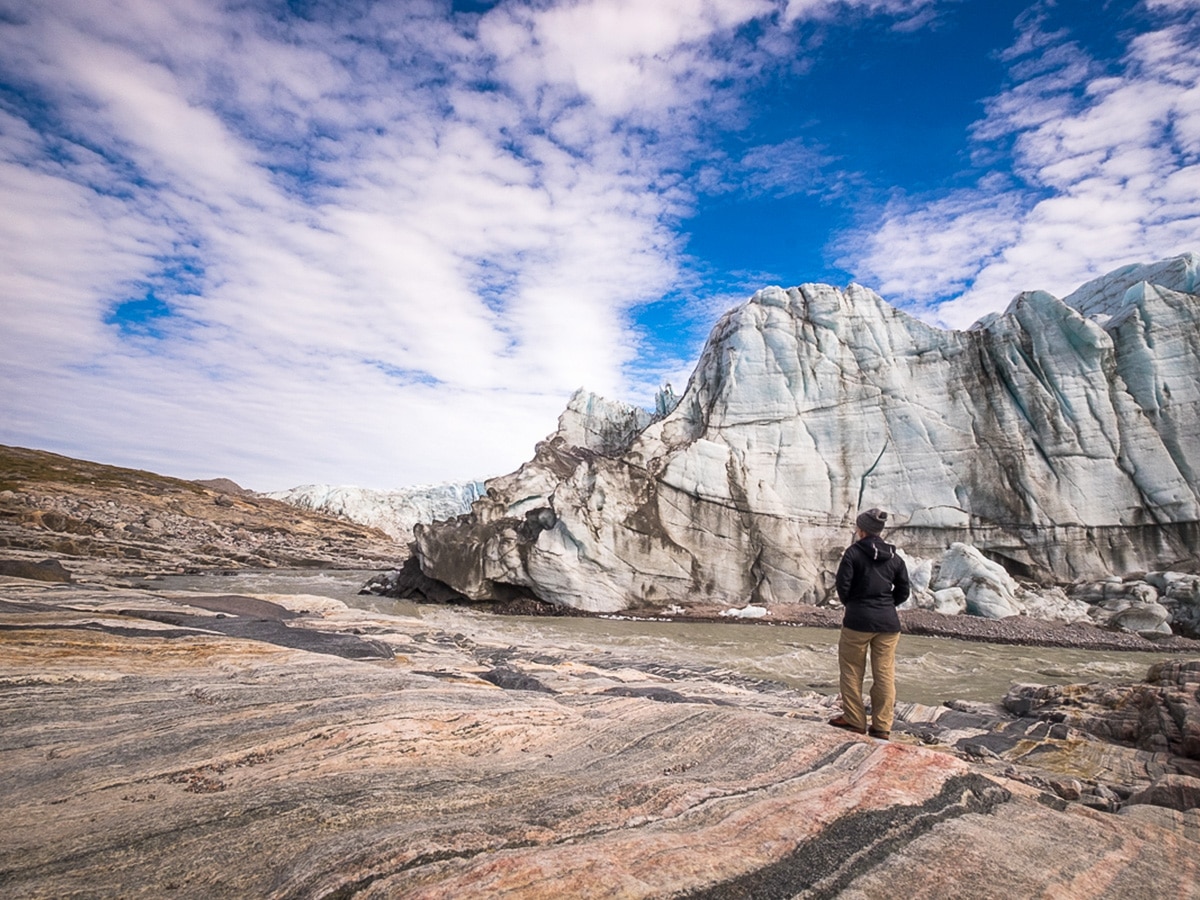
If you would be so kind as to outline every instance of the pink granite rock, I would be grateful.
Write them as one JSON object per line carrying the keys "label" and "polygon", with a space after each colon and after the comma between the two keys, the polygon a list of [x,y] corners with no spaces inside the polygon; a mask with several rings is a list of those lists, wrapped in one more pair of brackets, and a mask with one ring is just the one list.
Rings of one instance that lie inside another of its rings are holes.
{"label": "pink granite rock", "polygon": [[[829,699],[703,669],[683,669],[541,644],[519,648],[495,640],[482,625],[470,635],[443,630],[427,620],[358,612],[319,598],[209,598],[9,582],[0,586],[0,790],[0,894],[16,897],[509,898],[584,897],[1193,897],[1200,867],[1193,834],[1161,816],[1101,814],[1007,775],[993,757],[956,755],[953,747],[926,748],[900,730],[886,743],[827,727]],[[982,718],[955,711],[957,735]]]}
{"label": "pink granite rock", "polygon": [[1182,812],[1190,810],[1200,809],[1200,778],[1169,773],[1150,787],[1130,797],[1127,801],[1128,805],[1147,804],[1164,807]]}

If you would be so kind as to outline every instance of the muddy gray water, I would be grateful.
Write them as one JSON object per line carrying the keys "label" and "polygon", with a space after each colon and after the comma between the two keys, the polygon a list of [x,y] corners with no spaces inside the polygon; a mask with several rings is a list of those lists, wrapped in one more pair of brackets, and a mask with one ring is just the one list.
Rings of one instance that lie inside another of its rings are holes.
{"label": "muddy gray water", "polygon": [[[752,677],[777,681],[798,689],[837,693],[837,630],[762,624],[706,624],[599,618],[507,617],[459,607],[426,606],[356,593],[372,572],[249,572],[232,576],[170,576],[145,585],[170,589],[253,594],[266,593],[312,594],[334,598],[353,606],[389,615],[419,618],[431,627],[467,634],[478,640],[528,647],[553,647],[564,653],[602,653],[677,666],[709,666]],[[954,698],[997,703],[1014,683],[1050,684],[1141,681],[1151,663],[1170,658],[1168,654],[1013,646],[907,635],[902,638],[897,659],[897,692],[900,699],[935,705]]]}

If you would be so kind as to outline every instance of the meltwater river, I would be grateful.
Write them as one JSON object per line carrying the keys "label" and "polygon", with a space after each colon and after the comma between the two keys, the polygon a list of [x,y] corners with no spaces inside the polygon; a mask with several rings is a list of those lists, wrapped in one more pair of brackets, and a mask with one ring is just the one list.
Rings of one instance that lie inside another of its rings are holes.
{"label": "meltwater river", "polygon": [[[431,628],[462,633],[478,639],[520,646],[552,646],[564,653],[598,651],[632,659],[685,666],[709,666],[757,678],[769,679],[797,688],[832,694],[837,693],[837,630],[753,623],[705,624],[598,618],[510,617],[464,608],[416,604],[356,593],[373,572],[325,571],[251,572],[228,576],[166,576],[152,583],[155,588],[241,594],[311,594],[340,600],[350,606],[420,620]],[[897,661],[897,698],[936,706],[953,698],[997,703],[1014,683],[1064,684],[1103,681],[1127,682],[1142,681],[1150,664],[1171,657],[1167,654],[1011,646],[907,635],[901,639]]]}

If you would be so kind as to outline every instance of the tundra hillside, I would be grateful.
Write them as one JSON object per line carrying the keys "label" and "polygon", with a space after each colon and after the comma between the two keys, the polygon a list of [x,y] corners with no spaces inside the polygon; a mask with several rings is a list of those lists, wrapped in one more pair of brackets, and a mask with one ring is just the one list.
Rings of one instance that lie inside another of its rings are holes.
{"label": "tundra hillside", "polygon": [[[215,572],[262,568],[318,567],[348,569],[373,569],[391,567],[407,551],[379,530],[258,496],[225,479],[197,483],[146,472],[92,463],[37,450],[0,446],[0,562],[12,572],[53,558],[75,579],[90,580],[192,572]],[[52,565],[42,567],[41,578],[62,580],[64,574]]]}

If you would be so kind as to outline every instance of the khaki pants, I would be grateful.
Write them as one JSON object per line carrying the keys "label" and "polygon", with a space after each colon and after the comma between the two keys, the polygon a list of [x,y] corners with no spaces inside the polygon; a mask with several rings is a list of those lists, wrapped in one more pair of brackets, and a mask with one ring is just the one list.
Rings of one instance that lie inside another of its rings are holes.
{"label": "khaki pants", "polygon": [[895,669],[895,653],[900,637],[900,633],[884,633],[862,632],[841,628],[838,649],[839,653],[840,687],[844,718],[853,726],[865,731],[867,727],[862,692],[869,649],[873,683],[870,691],[873,731],[891,732],[895,697],[894,677]]}

